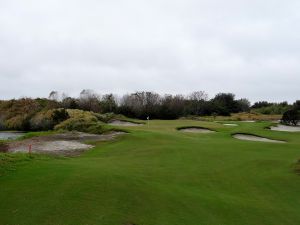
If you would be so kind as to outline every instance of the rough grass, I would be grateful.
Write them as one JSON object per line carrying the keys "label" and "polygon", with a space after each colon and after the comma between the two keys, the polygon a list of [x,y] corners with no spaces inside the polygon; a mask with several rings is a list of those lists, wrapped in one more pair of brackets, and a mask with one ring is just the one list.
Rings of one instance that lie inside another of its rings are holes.
{"label": "rough grass", "polygon": [[1,153],[0,156],[0,177],[5,175],[8,173],[16,170],[17,166],[23,165],[30,161],[34,159],[37,159],[42,156],[37,155],[19,154],[15,154]]}
{"label": "rough grass", "polygon": [[40,136],[45,136],[53,134],[60,133],[57,131],[43,131],[39,132],[31,132],[23,133],[25,134],[21,137],[17,139],[19,140],[26,139],[35,137]]}
{"label": "rough grass", "polygon": [[[269,123],[238,123],[239,127],[226,127],[216,123],[187,120],[176,121],[150,121],[149,126],[129,127],[130,133],[112,142],[99,143],[96,148],[83,154],[79,157],[62,160],[51,158],[47,160],[32,159],[16,166],[14,171],[8,171],[5,175],[0,177],[0,224],[13,225],[30,225],[34,224],[45,225],[61,224],[68,225],[80,224],[119,225],[127,224],[146,225],[242,225],[300,225],[300,177],[294,170],[295,163],[300,156],[300,138],[298,133],[274,132],[263,128]],[[289,142],[281,146],[274,143],[246,142],[232,138],[231,133],[250,133],[274,139],[284,139]],[[210,128],[219,132],[208,134],[178,133],[176,127],[197,126]]]}

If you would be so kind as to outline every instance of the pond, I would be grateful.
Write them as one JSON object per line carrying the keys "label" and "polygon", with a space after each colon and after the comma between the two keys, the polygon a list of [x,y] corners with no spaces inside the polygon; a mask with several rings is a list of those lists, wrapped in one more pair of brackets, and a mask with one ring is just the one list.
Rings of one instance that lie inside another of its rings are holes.
{"label": "pond", "polygon": [[21,132],[0,132],[0,140],[14,140],[18,138],[23,136],[25,134]]}

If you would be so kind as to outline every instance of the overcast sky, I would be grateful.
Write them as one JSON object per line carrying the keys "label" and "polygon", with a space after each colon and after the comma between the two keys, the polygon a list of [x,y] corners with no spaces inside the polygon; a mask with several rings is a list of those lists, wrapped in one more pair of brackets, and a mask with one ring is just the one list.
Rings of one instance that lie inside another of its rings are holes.
{"label": "overcast sky", "polygon": [[143,90],[164,93],[180,93],[184,94],[197,90],[205,90],[210,97],[219,92],[234,92],[238,98],[246,97],[253,101],[259,100],[280,101],[287,100],[291,102],[300,98],[300,0],[281,1],[275,0],[131,0],[117,0],[0,0],[0,98],[5,99],[25,96],[38,97],[47,97],[51,90],[63,91],[72,96],[77,96],[82,89],[92,89],[100,93],[115,93],[120,94]]}

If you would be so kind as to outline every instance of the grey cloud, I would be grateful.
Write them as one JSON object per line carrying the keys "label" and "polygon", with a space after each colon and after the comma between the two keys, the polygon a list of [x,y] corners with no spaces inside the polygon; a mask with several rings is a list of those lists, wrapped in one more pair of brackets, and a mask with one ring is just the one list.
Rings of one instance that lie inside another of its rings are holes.
{"label": "grey cloud", "polygon": [[159,0],[149,1],[92,0],[40,1],[2,0],[0,6],[0,81],[2,85],[0,91],[0,98],[10,98],[24,96],[47,96],[51,90],[63,91],[75,96],[84,88],[94,89],[98,92],[114,92],[119,94],[141,90],[150,90],[162,93],[185,93],[196,90],[206,90],[211,96],[218,92],[234,92],[239,97],[247,97],[251,100],[292,101],[300,98],[300,90],[297,85],[300,81],[300,51],[299,42],[300,36],[298,11],[300,3],[295,0],[286,2],[270,0],[263,1],[213,0],[198,1],[194,0],[180,1]]}

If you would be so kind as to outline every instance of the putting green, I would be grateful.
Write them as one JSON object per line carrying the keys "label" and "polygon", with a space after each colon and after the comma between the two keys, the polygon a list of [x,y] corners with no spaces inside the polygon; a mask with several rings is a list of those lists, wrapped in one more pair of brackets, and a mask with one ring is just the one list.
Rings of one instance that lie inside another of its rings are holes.
{"label": "putting green", "polygon": [[[52,225],[56,224],[71,225],[91,224],[108,225],[243,225],[300,225],[300,176],[294,172],[294,165],[300,157],[300,134],[274,131],[264,129],[270,123],[248,123],[234,122],[240,126],[230,127],[218,123],[183,120],[174,121],[150,121],[149,125],[127,128],[131,133],[111,142],[97,143],[97,147],[75,158],[34,157],[30,161],[27,156],[17,155],[20,159],[18,163],[9,162],[0,164],[6,172],[0,179],[0,224],[13,225]],[[233,133],[248,133],[276,140],[286,140],[284,144],[243,141],[232,138]],[[177,132],[176,128],[185,126],[198,126],[208,128],[219,132],[206,134]]]}

